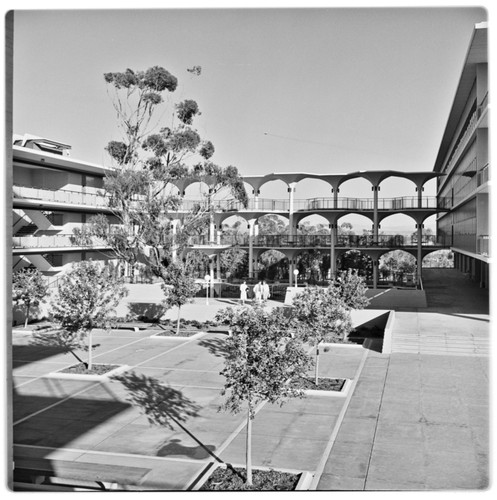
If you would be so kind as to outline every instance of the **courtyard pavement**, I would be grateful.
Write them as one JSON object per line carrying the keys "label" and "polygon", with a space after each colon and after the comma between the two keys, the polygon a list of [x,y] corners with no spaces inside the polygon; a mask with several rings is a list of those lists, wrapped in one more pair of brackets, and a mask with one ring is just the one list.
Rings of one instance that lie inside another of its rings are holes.
{"label": "courtyard pavement", "polygon": [[[329,397],[309,396],[279,405],[261,404],[253,424],[253,465],[312,472],[311,489],[356,491],[373,490],[477,490],[489,487],[489,315],[488,294],[453,270],[425,270],[425,284],[428,308],[396,311],[391,355],[357,346],[333,346],[320,356],[320,375],[351,380],[347,393]],[[15,458],[40,457],[50,460],[137,467],[144,472],[138,490],[188,490],[212,458],[207,449],[228,463],[244,464],[245,415],[217,411],[223,400],[220,392],[225,382],[220,374],[224,364],[224,333],[208,333],[197,338],[152,337],[156,331],[113,330],[94,334],[94,362],[128,365],[135,373],[152,377],[180,392],[184,409],[192,404],[199,410],[182,424],[168,428],[151,425],[138,409],[130,404],[127,390],[117,381],[70,380],[49,375],[76,362],[73,355],[31,345],[31,335],[15,328],[13,338],[13,437]],[[199,320],[212,319],[216,311],[229,305],[231,301],[200,299],[182,309],[182,317]],[[140,293],[140,301],[152,300]],[[282,305],[271,301],[267,307]]]}

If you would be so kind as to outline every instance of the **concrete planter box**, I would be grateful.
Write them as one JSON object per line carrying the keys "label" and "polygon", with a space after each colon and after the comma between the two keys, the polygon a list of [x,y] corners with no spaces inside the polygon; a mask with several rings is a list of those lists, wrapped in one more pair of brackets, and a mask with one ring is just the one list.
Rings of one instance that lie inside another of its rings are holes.
{"label": "concrete planter box", "polygon": [[80,374],[64,373],[60,371],[52,372],[44,376],[44,378],[52,378],[72,380],[91,381],[102,381],[108,379],[113,376],[123,372],[131,368],[127,365],[120,365],[106,373],[98,375],[84,374]]}
{"label": "concrete planter box", "polygon": [[[341,348],[362,349],[363,348],[362,344],[354,343],[326,343],[324,342],[319,344],[321,348],[322,347],[326,349],[334,348],[336,348],[334,347]],[[326,352],[328,351],[323,351]]]}
{"label": "concrete planter box", "polygon": [[204,331],[199,331],[193,335],[187,336],[181,335],[181,330],[179,335],[161,335],[160,332],[157,333],[150,336],[150,338],[169,339],[176,339],[189,340],[199,338],[206,334],[208,332]]}
{"label": "concrete planter box", "polygon": [[[313,478],[313,474],[308,471],[303,471],[291,469],[287,469],[275,467],[258,466],[253,468],[253,470],[263,470],[267,471],[272,470],[279,472],[294,474],[296,475],[301,474],[301,476],[296,486],[294,491],[306,491],[308,490]],[[198,491],[221,464],[217,462],[213,462],[208,465],[187,489],[191,491]],[[230,464],[232,467],[245,469],[245,465],[235,464]]]}
{"label": "concrete planter box", "polygon": [[[332,397],[346,397],[352,385],[353,380],[349,379],[345,379],[345,383],[340,391],[325,390],[313,389],[307,389],[303,392],[308,396]],[[319,377],[322,378],[336,378],[334,377]]]}

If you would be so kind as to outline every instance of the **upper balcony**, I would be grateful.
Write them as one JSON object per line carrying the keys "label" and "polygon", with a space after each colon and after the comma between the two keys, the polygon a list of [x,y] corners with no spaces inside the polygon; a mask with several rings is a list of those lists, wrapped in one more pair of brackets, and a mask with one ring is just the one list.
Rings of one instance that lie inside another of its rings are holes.
{"label": "upper balcony", "polygon": [[86,244],[76,244],[70,235],[56,235],[52,236],[30,236],[12,237],[13,255],[32,254],[41,254],[49,252],[62,252],[74,251],[72,252],[95,250],[110,250],[109,245],[105,242],[96,238]]}
{"label": "upper balcony", "polygon": [[[351,198],[347,197],[329,198],[323,198],[299,199],[293,200],[293,212],[335,211],[350,212],[374,211],[374,198]],[[286,199],[263,199],[251,198],[246,208],[241,203],[233,199],[214,201],[214,210],[221,212],[265,212],[286,213],[290,212],[290,201]],[[414,197],[378,198],[378,210],[383,211],[399,212],[420,209],[427,210],[446,210],[445,200],[434,197]],[[199,203],[198,200],[183,200],[181,210],[189,210]]]}
{"label": "upper balcony", "polygon": [[[231,246],[249,247],[278,248],[330,248],[332,241],[331,234],[307,235],[295,234],[291,235],[283,234],[258,235],[253,237],[251,242],[248,234],[239,234],[237,235],[221,235],[219,240],[214,243],[210,241],[208,235],[191,236],[188,241],[189,246],[220,246],[224,247]],[[357,248],[417,248],[417,235],[408,236],[379,234],[376,243],[372,235],[338,235],[335,242],[335,247],[352,249]],[[421,247],[431,247],[448,248],[451,244],[450,238],[436,235],[423,235],[421,242]]]}
{"label": "upper balcony", "polygon": [[108,200],[106,196],[100,193],[95,193],[64,189],[60,189],[54,190],[43,188],[13,185],[14,207],[22,207],[20,206],[31,207],[42,206],[46,208],[54,208],[63,210],[65,208],[82,210],[83,209],[96,210],[103,211],[108,209]]}
{"label": "upper balcony", "polygon": [[[95,193],[64,189],[53,190],[42,188],[13,185],[14,207],[41,207],[58,209],[100,211],[108,211],[108,198],[102,193]],[[351,198],[347,197],[329,198],[323,198],[299,199],[293,200],[293,212],[339,211],[348,212],[374,211],[374,198]],[[246,208],[241,203],[233,199],[213,201],[215,211],[222,212],[235,212],[239,211],[260,212],[289,213],[291,208],[289,199],[265,199],[251,198]],[[400,212],[420,209],[427,210],[446,210],[446,204],[444,199],[433,197],[406,196],[408,197],[384,198],[378,198],[378,211]],[[193,200],[184,199],[178,211],[186,211],[191,210],[196,206],[206,204],[206,200],[197,199]]]}

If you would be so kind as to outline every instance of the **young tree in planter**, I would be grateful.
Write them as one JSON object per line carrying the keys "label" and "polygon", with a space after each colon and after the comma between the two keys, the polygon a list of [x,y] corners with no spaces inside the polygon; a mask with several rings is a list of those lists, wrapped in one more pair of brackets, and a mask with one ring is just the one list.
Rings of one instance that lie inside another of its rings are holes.
{"label": "young tree in planter", "polygon": [[315,385],[319,386],[319,364],[320,344],[324,342],[335,342],[343,339],[351,331],[352,327],[349,309],[343,300],[331,288],[309,287],[303,290],[293,298],[292,311],[299,336],[304,342],[308,342],[315,346]]}
{"label": "young tree in planter", "polygon": [[252,423],[259,403],[266,402],[283,404],[288,397],[303,397],[303,391],[288,382],[304,376],[310,366],[310,360],[299,340],[287,337],[288,320],[281,311],[266,311],[261,307],[242,306],[235,308],[228,308],[219,312],[216,317],[218,321],[229,324],[233,334],[225,340],[227,353],[224,368],[221,373],[226,379],[222,394],[226,396],[222,409],[238,414],[245,406],[247,415],[246,460],[246,484],[252,485],[251,439],[252,435]]}
{"label": "young tree in planter", "polygon": [[115,308],[119,302],[128,292],[121,280],[112,276],[107,267],[101,268],[98,264],[91,261],[83,261],[72,265],[72,269],[60,278],[58,293],[52,303],[51,319],[60,326],[61,330],[52,336],[52,343],[69,350],[80,347],[84,347],[84,342],[87,337],[88,362],[84,363],[90,372],[92,368],[92,330],[96,328],[108,328],[112,323]]}
{"label": "young tree in planter", "polygon": [[28,324],[31,306],[35,306],[44,301],[48,291],[48,285],[43,275],[36,269],[21,269],[13,275],[12,291],[13,297],[16,302],[22,302],[25,307],[25,328]]}
{"label": "young tree in planter", "polygon": [[370,299],[366,297],[366,292],[368,288],[363,277],[359,276],[356,270],[348,269],[350,270],[341,272],[334,282],[331,285],[331,289],[343,302],[348,309],[363,309],[369,305]]}
{"label": "young tree in planter", "polygon": [[165,302],[169,307],[176,306],[178,310],[176,333],[178,335],[180,330],[181,312],[181,307],[186,304],[192,302],[195,295],[200,289],[200,285],[195,282],[195,278],[189,273],[185,264],[175,261],[168,266],[164,273],[164,283],[160,284],[165,296]]}

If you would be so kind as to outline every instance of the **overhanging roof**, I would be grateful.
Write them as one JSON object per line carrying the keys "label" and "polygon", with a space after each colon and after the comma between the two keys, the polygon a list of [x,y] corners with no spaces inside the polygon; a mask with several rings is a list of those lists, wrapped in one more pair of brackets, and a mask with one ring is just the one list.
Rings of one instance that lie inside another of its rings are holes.
{"label": "overhanging roof", "polygon": [[41,166],[54,169],[89,174],[100,177],[104,177],[107,172],[111,172],[112,169],[95,164],[72,159],[66,156],[59,155],[28,148],[17,146],[12,146],[13,158],[15,164],[22,164],[36,166]]}

